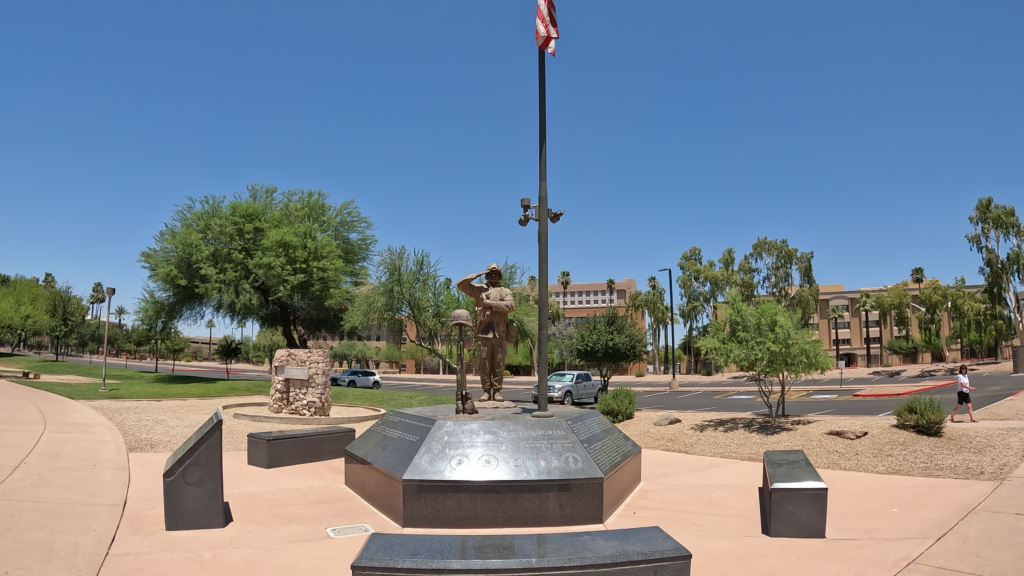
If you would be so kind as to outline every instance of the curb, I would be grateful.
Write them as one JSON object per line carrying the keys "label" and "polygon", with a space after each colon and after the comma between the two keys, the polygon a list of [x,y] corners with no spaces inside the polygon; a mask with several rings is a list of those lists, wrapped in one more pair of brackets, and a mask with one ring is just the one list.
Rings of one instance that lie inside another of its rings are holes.
{"label": "curb", "polygon": [[903,396],[907,395],[935,389],[956,384],[956,381],[949,382],[902,392],[888,393],[870,393],[856,392],[851,396],[862,398],[895,397]]}

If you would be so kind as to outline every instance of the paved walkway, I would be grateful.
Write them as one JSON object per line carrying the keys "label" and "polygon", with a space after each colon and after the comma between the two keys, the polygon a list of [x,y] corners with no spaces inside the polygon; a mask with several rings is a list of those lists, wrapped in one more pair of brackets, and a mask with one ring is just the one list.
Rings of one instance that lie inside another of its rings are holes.
{"label": "paved walkway", "polygon": [[127,454],[120,433],[110,422],[83,404],[59,396],[0,380],[0,574],[7,576],[22,575],[55,576],[68,574],[92,576],[98,574],[121,518],[129,482]]}
{"label": "paved walkway", "polygon": [[[991,493],[999,483],[820,471],[830,488],[827,540],[771,539],[762,535],[758,494],[761,481],[761,464],[645,450],[643,454],[643,485],[606,525],[549,529],[477,530],[473,533],[537,533],[659,525],[694,553],[694,575],[707,576],[754,574],[768,576],[895,575],[921,555]],[[365,522],[381,533],[403,531],[345,488],[343,461],[331,461],[267,470],[247,466],[244,452],[227,452],[224,457],[225,498],[230,504],[234,520],[226,529],[185,532],[164,532],[160,476],[167,454],[130,454],[132,481],[123,520],[100,576],[195,576],[227,573],[269,575],[291,574],[344,576],[365,539],[364,535],[331,540],[324,528]]]}
{"label": "paved walkway", "polygon": [[1024,570],[1024,547],[1021,542],[1024,531],[1024,465],[1022,465],[977,507],[911,565],[901,572],[899,576],[1019,576]]}

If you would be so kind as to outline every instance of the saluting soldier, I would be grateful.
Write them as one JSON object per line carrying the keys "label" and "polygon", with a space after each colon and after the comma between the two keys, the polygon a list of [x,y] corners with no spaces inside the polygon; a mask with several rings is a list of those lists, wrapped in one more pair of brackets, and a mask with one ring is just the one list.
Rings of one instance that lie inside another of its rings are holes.
{"label": "saluting soldier", "polygon": [[[482,272],[468,275],[459,281],[457,286],[460,291],[474,298],[476,305],[476,331],[475,336],[478,348],[478,360],[481,376],[481,383],[484,393],[480,401],[503,401],[500,392],[502,387],[507,342],[512,332],[507,315],[514,309],[514,297],[511,290],[501,285],[503,275],[500,267],[496,264],[491,264]],[[474,284],[473,281],[483,276],[487,284]]]}

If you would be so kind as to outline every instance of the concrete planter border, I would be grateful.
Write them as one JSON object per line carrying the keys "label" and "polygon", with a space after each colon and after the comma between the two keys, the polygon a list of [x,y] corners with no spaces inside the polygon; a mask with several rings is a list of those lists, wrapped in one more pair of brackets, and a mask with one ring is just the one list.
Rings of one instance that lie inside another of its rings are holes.
{"label": "concrete planter border", "polygon": [[[328,417],[281,415],[268,413],[264,415],[258,414],[233,413],[233,417],[242,420],[266,423],[291,424],[332,425],[350,424],[380,419],[386,412],[382,409],[368,406],[341,404],[334,404],[334,406],[361,408],[374,412],[366,415]],[[267,407],[267,402],[243,402],[239,403],[225,404],[219,407],[222,412],[227,409],[249,407]]]}

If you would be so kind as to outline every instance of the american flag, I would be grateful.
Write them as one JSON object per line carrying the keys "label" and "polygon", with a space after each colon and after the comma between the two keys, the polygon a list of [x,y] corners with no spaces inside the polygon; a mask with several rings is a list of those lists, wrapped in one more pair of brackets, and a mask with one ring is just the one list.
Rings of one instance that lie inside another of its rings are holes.
{"label": "american flag", "polygon": [[538,4],[536,20],[536,32],[535,36],[536,44],[539,48],[548,52],[554,56],[555,54],[555,39],[559,37],[555,9],[554,0],[538,0]]}

